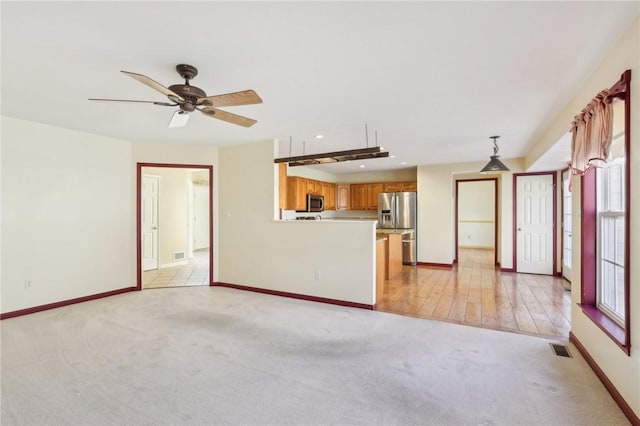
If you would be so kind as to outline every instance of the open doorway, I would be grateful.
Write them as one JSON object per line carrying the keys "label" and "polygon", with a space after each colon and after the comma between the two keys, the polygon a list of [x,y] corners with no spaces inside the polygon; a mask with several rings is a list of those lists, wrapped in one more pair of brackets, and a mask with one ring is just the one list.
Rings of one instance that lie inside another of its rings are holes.
{"label": "open doorway", "polygon": [[212,185],[212,166],[145,163],[137,163],[137,289],[208,285],[212,283]]}
{"label": "open doorway", "polygon": [[497,198],[498,187],[497,178],[487,178],[483,179],[456,179],[455,204],[455,258],[458,265],[462,259],[473,257],[475,262],[479,258],[485,259],[483,262],[497,266],[498,205]]}

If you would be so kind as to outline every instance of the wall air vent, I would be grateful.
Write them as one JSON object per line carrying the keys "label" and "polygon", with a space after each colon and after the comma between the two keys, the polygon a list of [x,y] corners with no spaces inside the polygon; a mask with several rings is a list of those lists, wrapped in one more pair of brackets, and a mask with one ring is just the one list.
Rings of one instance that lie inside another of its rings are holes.
{"label": "wall air vent", "polygon": [[173,257],[174,261],[178,261],[186,259],[185,258],[185,253],[183,252],[174,252]]}

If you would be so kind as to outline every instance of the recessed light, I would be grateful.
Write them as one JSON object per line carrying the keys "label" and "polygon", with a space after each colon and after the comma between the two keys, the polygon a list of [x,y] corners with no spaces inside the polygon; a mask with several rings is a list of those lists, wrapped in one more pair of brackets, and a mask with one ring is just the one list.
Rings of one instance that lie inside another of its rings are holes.
{"label": "recessed light", "polygon": [[403,165],[406,165],[407,163],[408,162],[404,161],[399,164]]}
{"label": "recessed light", "polygon": [[396,158],[396,155],[390,155],[389,159],[390,158]]}
{"label": "recessed light", "polygon": [[322,134],[318,134],[314,136],[316,137],[314,138],[318,139],[322,139],[324,136]]}
{"label": "recessed light", "polygon": [[359,167],[361,168],[365,168],[366,166],[363,164],[362,163]]}

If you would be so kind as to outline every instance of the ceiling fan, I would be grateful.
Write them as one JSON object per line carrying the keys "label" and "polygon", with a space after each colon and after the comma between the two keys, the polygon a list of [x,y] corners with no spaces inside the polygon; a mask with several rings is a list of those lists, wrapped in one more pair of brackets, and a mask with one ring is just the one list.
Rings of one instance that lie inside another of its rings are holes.
{"label": "ceiling fan", "polygon": [[175,111],[168,127],[183,127],[187,123],[190,113],[196,110],[207,116],[245,127],[249,127],[255,124],[256,120],[218,109],[218,107],[258,104],[263,102],[254,90],[248,90],[218,95],[208,96],[202,89],[190,85],[190,80],[197,76],[198,70],[193,66],[185,64],[178,64],[176,69],[180,76],[185,79],[185,84],[177,84],[166,87],[144,75],[126,71],[121,72],[165,95],[171,102],[142,101],[138,100],[106,99],[89,98],[92,101],[102,101],[148,103],[164,106],[179,106],[179,109]]}

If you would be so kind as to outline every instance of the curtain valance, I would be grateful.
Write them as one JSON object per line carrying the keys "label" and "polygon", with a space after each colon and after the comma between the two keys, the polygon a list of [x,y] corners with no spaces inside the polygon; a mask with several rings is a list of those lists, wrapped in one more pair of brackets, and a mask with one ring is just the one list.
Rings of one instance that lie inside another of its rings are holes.
{"label": "curtain valance", "polygon": [[612,140],[613,115],[611,103],[618,98],[623,99],[629,83],[631,71],[627,70],[621,76],[620,80],[609,89],[602,90],[574,119],[571,125],[572,139],[572,152],[570,168],[573,174],[582,175],[591,167],[601,167],[606,164]]}

